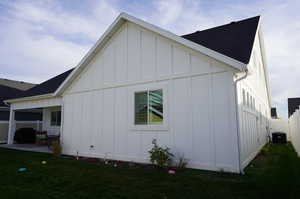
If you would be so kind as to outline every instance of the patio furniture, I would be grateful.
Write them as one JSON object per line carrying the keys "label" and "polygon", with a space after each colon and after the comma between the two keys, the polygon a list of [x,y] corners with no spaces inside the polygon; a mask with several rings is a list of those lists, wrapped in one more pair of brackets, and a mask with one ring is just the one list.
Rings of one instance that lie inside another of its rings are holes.
{"label": "patio furniture", "polygon": [[33,128],[21,128],[17,130],[16,131],[14,137],[14,141],[15,139],[16,143],[21,144],[30,143],[34,143],[35,141],[36,136],[35,131]]}
{"label": "patio furniture", "polygon": [[48,138],[47,133],[47,131],[37,131],[36,134],[36,144],[39,145],[47,145],[47,136]]}

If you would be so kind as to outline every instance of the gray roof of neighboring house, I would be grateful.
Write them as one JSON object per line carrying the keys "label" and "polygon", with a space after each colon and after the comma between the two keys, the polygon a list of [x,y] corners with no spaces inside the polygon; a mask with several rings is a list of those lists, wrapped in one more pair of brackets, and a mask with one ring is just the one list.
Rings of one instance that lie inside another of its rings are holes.
{"label": "gray roof of neighboring house", "polygon": [[292,116],[294,112],[298,109],[299,109],[300,103],[300,97],[295,97],[297,98],[288,98],[288,117]]}
{"label": "gray roof of neighboring house", "polygon": [[37,85],[34,87],[19,94],[16,98],[31,97],[31,96],[42,95],[47,94],[54,93],[59,86],[60,86],[73,70],[74,68],[71,69],[50,79]]}
{"label": "gray roof of neighboring house", "polygon": [[3,102],[4,100],[18,97],[23,91],[18,89],[9,87],[4,85],[0,85],[0,107],[7,107],[7,105]]}
{"label": "gray roof of neighboring house", "polygon": [[21,90],[27,90],[35,86],[36,84],[20,81],[13,80],[2,78],[0,78],[0,85],[9,86],[7,87],[15,88]]}

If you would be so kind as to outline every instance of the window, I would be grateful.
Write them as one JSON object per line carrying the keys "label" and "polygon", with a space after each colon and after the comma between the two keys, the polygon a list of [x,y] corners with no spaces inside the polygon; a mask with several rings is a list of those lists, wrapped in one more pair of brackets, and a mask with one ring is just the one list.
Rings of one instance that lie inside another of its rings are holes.
{"label": "window", "polygon": [[253,51],[253,65],[255,69],[257,66],[257,58],[256,53],[257,52]]}
{"label": "window", "polygon": [[61,111],[52,111],[51,114],[51,126],[60,126],[61,124]]}
{"label": "window", "polygon": [[245,97],[246,99],[245,95],[245,91],[244,88],[242,92],[243,98],[243,105],[247,104],[246,103],[246,101]]}
{"label": "window", "polygon": [[135,116],[134,121],[135,125],[151,125],[162,124],[164,119],[163,114],[163,92],[162,88],[157,90],[151,90],[139,92],[135,92],[134,96],[135,104],[134,103],[135,111]]}
{"label": "window", "polygon": [[247,91],[247,97],[246,101],[247,103],[246,102],[248,108],[249,106],[249,93]]}

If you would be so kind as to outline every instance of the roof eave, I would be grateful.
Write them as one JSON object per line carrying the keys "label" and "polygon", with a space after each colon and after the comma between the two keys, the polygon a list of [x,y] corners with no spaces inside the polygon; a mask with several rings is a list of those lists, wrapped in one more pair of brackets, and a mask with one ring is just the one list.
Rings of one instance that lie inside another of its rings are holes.
{"label": "roof eave", "polygon": [[54,93],[50,93],[46,94],[40,95],[31,96],[27,97],[19,98],[4,100],[4,103],[13,103],[25,101],[37,100],[41,99],[45,99],[55,97]]}

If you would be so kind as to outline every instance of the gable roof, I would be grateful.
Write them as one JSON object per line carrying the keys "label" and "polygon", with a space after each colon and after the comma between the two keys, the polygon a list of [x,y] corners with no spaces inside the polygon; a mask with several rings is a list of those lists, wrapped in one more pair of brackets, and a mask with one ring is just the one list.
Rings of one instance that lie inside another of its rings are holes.
{"label": "gable roof", "polygon": [[35,86],[36,84],[20,81],[12,80],[10,79],[0,78],[0,85],[9,86],[7,87],[15,88],[21,90],[27,90]]}
{"label": "gable roof", "polygon": [[259,23],[260,16],[254,17],[220,26],[204,30],[181,36],[184,38],[199,44],[232,58],[248,65],[251,55],[252,49],[254,42],[257,30]]}
{"label": "gable roof", "polygon": [[250,58],[253,44],[259,22],[259,17],[255,17],[229,24],[201,31],[186,35],[179,36],[139,19],[122,12],[84,57],[75,68],[68,71],[38,85],[18,96],[20,98],[44,95],[49,94],[53,96],[60,96],[63,92],[83,70],[94,56],[105,44],[118,29],[123,24],[128,21],[179,43],[194,50],[204,54],[222,62],[230,66],[234,69],[240,71],[245,69]]}
{"label": "gable roof", "polygon": [[118,29],[122,25],[127,21],[135,24],[141,26],[141,27],[156,33],[162,36],[172,40],[185,46],[199,52],[215,59],[230,66],[235,70],[242,71],[246,68],[247,64],[214,50],[207,47],[201,44],[187,39],[160,28],[156,26],[142,20],[134,17],[125,13],[121,13],[117,18],[110,26],[96,43],[89,51],[86,55],[80,62],[75,69],[66,80],[58,89],[55,93],[55,95],[59,95],[63,93],[63,92],[80,73],[86,66],[93,57],[105,44]]}
{"label": "gable roof", "polygon": [[3,85],[0,85],[0,107],[7,107],[7,106],[4,102],[4,100],[18,97],[18,95],[22,93],[23,91],[18,89]]}
{"label": "gable roof", "polygon": [[74,68],[71,69],[50,79],[46,81],[41,83],[30,89],[21,93],[16,97],[18,98],[29,97],[38,95],[42,95],[54,93],[57,89],[63,82],[73,70]]}

